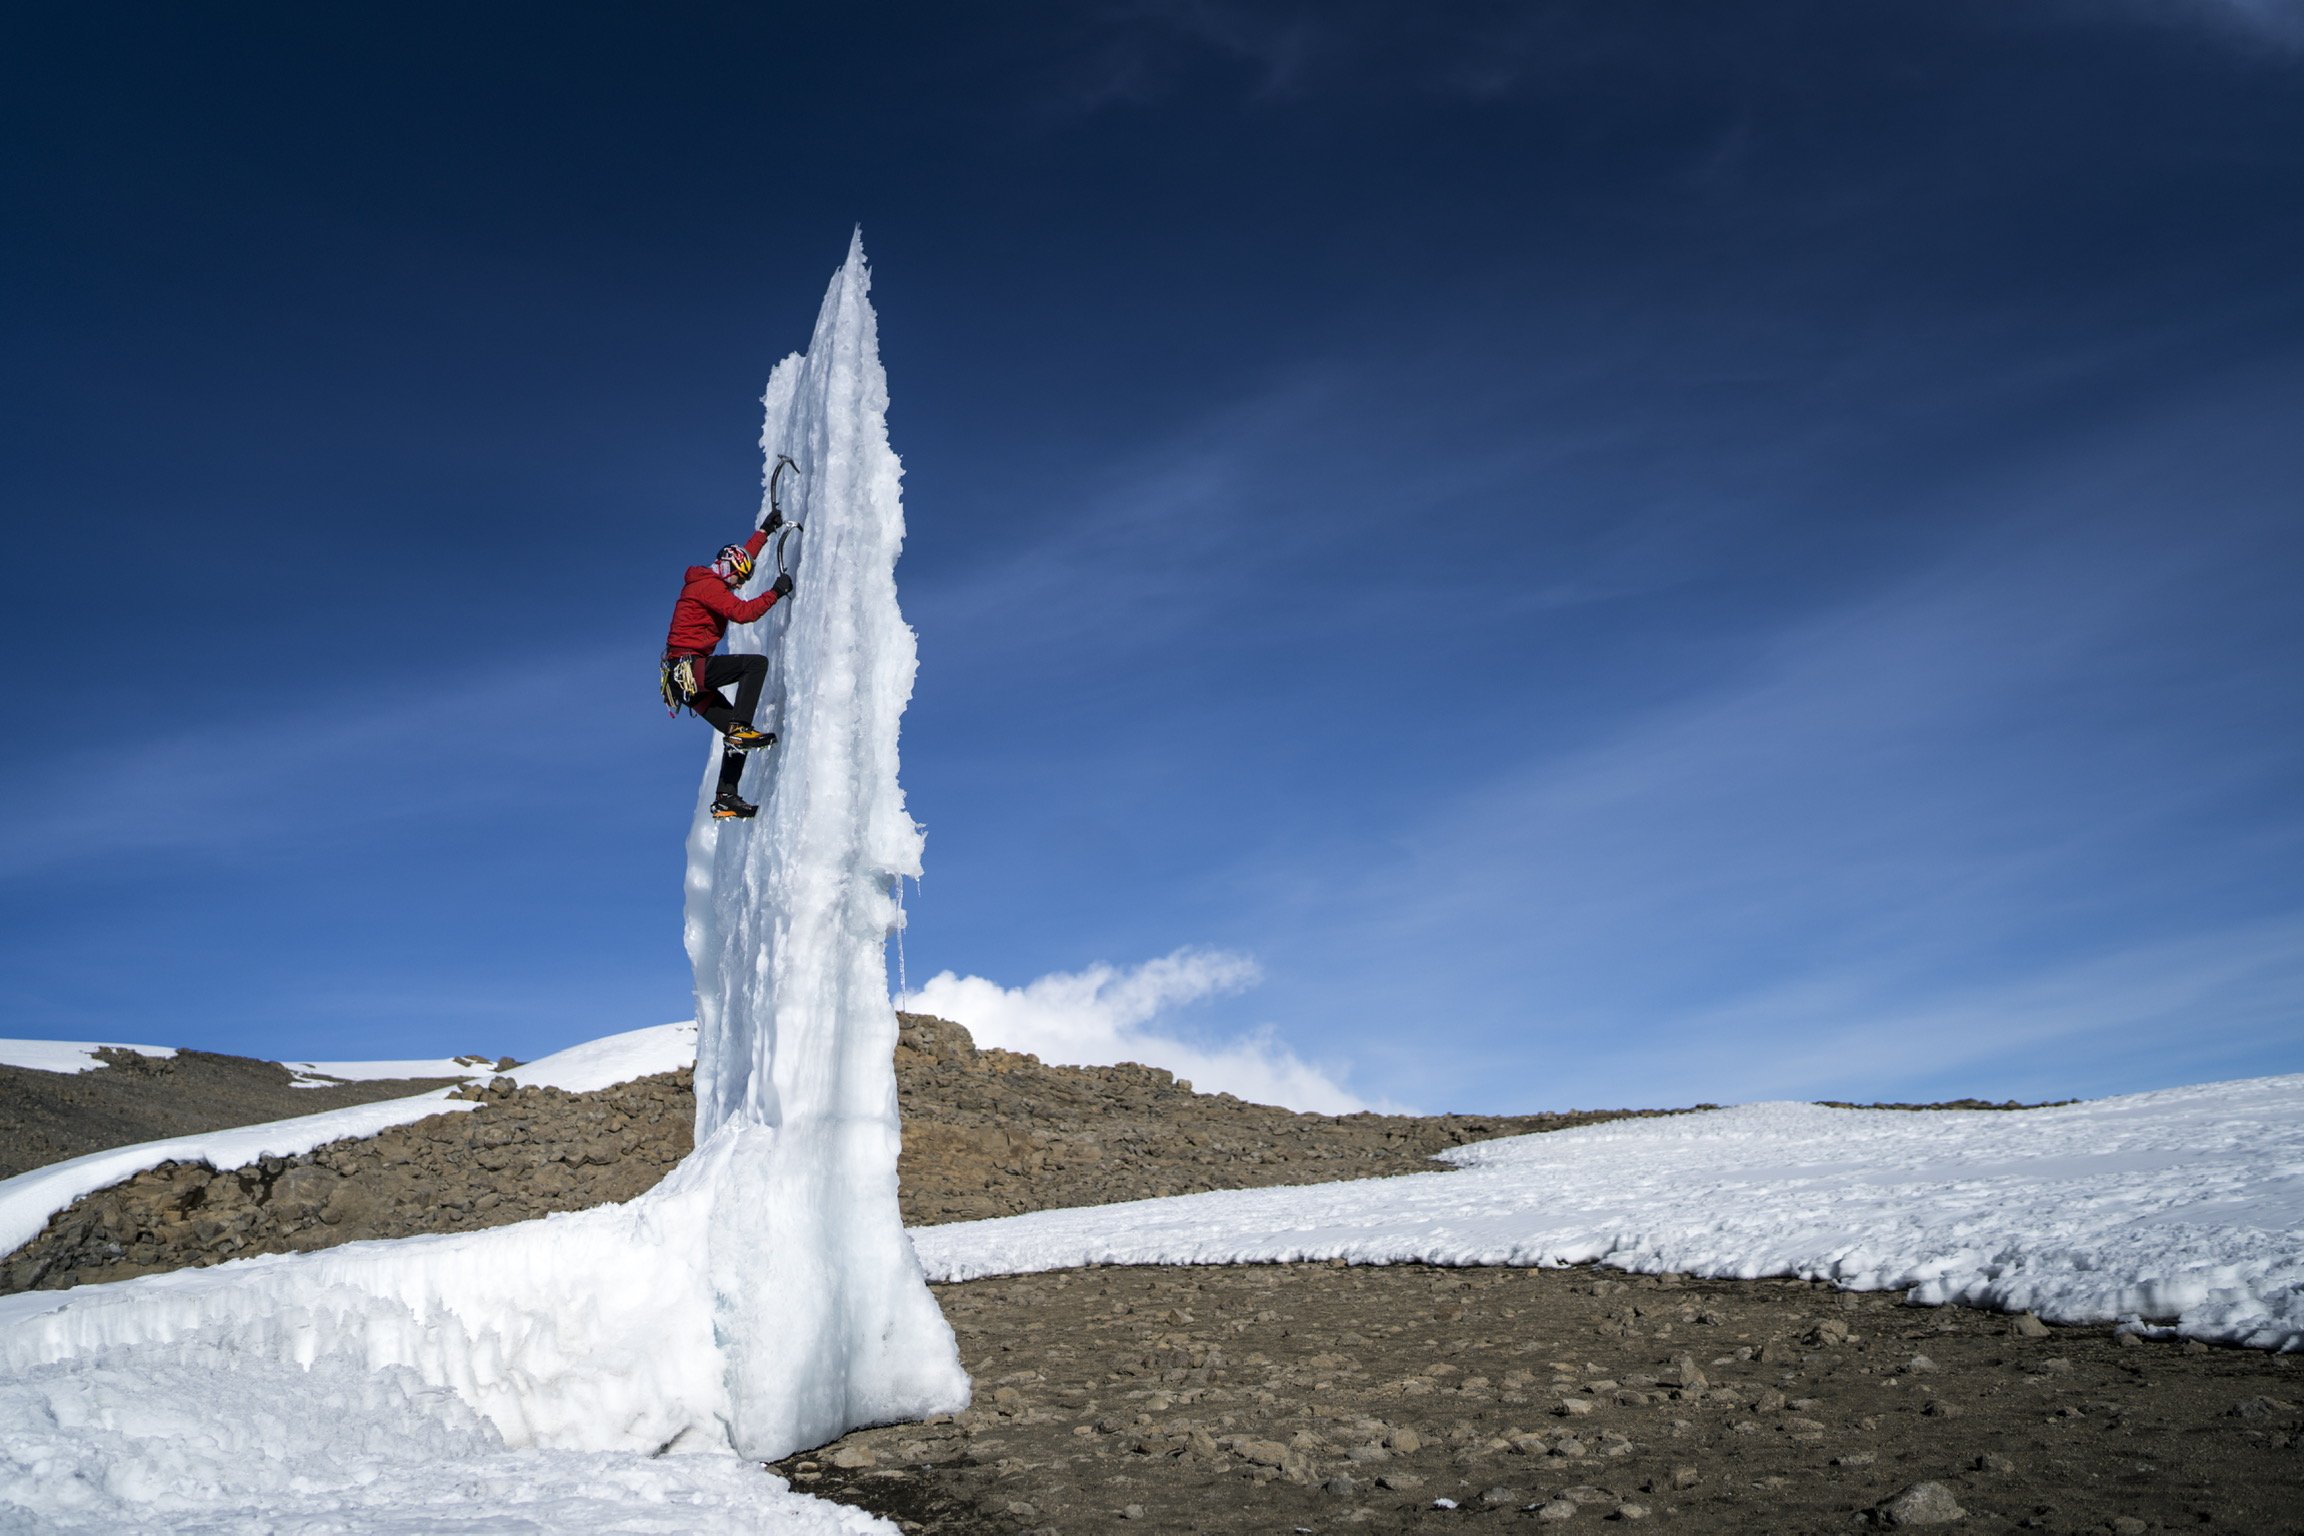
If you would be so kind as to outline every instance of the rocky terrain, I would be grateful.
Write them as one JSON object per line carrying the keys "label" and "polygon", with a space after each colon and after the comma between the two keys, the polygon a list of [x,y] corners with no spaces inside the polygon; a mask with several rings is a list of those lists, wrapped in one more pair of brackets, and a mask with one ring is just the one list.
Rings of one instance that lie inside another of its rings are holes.
{"label": "rocky terrain", "polygon": [[1956,1308],[1924,1309],[1791,1281],[1728,1282],[1601,1272],[1292,1265],[1194,1268],[1102,1268],[938,1287],[976,1385],[976,1405],[957,1417],[861,1432],[778,1466],[798,1487],[860,1505],[937,1536],[1525,1530],[1638,1525],[1697,1533],[1828,1533],[1927,1525],[1962,1531],[2291,1533],[2304,1529],[2304,1362],[2259,1352],[2159,1343]]}
{"label": "rocky terrain", "polygon": [[441,1114],[367,1138],[330,1143],[303,1155],[218,1171],[200,1163],[168,1163],[83,1198],[52,1218],[38,1238],[0,1261],[0,1294],[112,1280],[265,1253],[308,1251],[354,1240],[476,1229],[631,1197],[653,1186],[690,1148],[694,1106],[688,1072],[651,1077],[582,1096],[543,1088],[515,1089],[507,1077],[486,1089],[464,1089],[478,1107]]}
{"label": "rocky terrain", "polygon": [[81,1073],[54,1073],[0,1065],[0,1177],[112,1147],[310,1114],[355,1104],[405,1097],[455,1082],[454,1078],[378,1081],[303,1088],[292,1087],[293,1075],[278,1063],[190,1050],[165,1058],[105,1047],[95,1053],[108,1065]]}
{"label": "rocky terrain", "polygon": [[904,1128],[901,1199],[907,1223],[926,1224],[1218,1189],[1260,1187],[1429,1171],[1433,1153],[1470,1142],[1662,1111],[1604,1110],[1518,1116],[1325,1116],[1248,1103],[1227,1094],[1200,1094],[1165,1071],[1131,1064],[1098,1068],[1050,1067],[1027,1055],[975,1047],[964,1028],[924,1016],[904,1015],[896,1061]]}
{"label": "rocky terrain", "polygon": [[[1691,1532],[1820,1532],[1925,1526],[2002,1532],[2304,1531],[2304,1367],[2261,1353],[2168,1344],[1786,1282],[1729,1282],[1595,1272],[1295,1265],[1184,1269],[1105,1268],[937,1287],[978,1390],[967,1414],[859,1432],[778,1467],[799,1486],[934,1533],[1313,1533],[1644,1522]],[[465,1090],[478,1107],[244,1170],[168,1166],[82,1201],[0,1266],[0,1290],[54,1286],[370,1237],[484,1226],[625,1197],[651,1186],[688,1149],[692,1098],[685,1072],[582,1095],[497,1084]],[[1507,1118],[1301,1115],[1206,1094],[1147,1067],[1063,1068],[975,1046],[956,1025],[906,1016],[897,1061],[907,1136],[901,1170],[905,1218],[918,1224],[1199,1190],[1427,1171],[1430,1153],[1469,1141],[1613,1118],[1623,1110]]]}

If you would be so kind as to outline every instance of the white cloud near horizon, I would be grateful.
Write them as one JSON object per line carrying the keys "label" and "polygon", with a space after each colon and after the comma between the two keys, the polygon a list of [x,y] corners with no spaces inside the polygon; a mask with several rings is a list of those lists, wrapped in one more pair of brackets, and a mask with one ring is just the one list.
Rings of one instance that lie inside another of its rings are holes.
{"label": "white cloud near horizon", "polygon": [[1348,1113],[1373,1107],[1347,1089],[1330,1070],[1303,1061],[1268,1026],[1221,1043],[1202,1046],[1160,1028],[1163,1014],[1208,998],[1245,991],[1262,979],[1254,958],[1235,952],[1186,949],[1125,969],[1099,963],[1077,972],[1050,973],[1020,987],[1008,988],[986,978],[942,971],[903,998],[905,1010],[946,1018],[967,1028],[978,1045],[1031,1054],[1050,1064],[1086,1066],[1136,1062],[1170,1071],[1202,1092],[1226,1092],[1248,1101],[1326,1113]]}

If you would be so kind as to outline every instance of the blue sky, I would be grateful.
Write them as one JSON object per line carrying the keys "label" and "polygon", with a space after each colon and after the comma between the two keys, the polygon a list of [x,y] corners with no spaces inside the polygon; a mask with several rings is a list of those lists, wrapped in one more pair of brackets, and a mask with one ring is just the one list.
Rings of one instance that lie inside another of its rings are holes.
{"label": "blue sky", "polygon": [[2270,2],[1641,5],[1148,4],[81,9],[21,24],[1,97],[8,558],[0,577],[0,1034],[131,1039],[320,1058],[543,1050],[689,1012],[678,875],[702,732],[655,705],[653,663],[680,568],[746,527],[757,494],[756,398],[861,223],[875,280],[912,533],[899,581],[923,660],[905,740],[907,792],[930,837],[904,963],[1015,990],[1108,967],[1137,984],[1127,1026],[1192,1051],[1285,1057],[1367,1102],[1474,1110],[1768,1097],[2067,1096],[2304,1068],[2304,526],[2304,18]]}

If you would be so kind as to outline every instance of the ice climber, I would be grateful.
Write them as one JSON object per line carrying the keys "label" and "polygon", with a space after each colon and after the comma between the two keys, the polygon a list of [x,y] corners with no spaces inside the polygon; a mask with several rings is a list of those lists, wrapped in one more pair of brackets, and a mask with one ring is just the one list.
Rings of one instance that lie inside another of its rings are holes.
{"label": "ice climber", "polygon": [[[747,599],[735,593],[752,575],[760,553],[774,529],[773,522],[754,532],[746,542],[723,547],[712,564],[687,567],[670,625],[662,665],[663,697],[675,716],[683,705],[718,729],[724,744],[717,789],[710,811],[717,819],[750,818],[758,807],[742,799],[737,791],[748,750],[773,746],[776,735],[757,729],[752,721],[768,668],[764,655],[714,655],[729,623],[752,623],[794,590],[790,574],[780,574],[766,593]],[[721,691],[732,684],[736,692],[732,705]]]}

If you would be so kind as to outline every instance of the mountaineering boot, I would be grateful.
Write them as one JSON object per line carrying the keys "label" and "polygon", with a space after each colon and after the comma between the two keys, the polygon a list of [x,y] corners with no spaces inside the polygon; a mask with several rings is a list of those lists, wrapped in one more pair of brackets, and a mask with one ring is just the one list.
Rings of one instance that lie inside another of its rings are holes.
{"label": "mountaineering boot", "polygon": [[740,819],[755,816],[758,807],[742,799],[739,793],[740,780],[746,763],[745,753],[731,748],[724,748],[711,813],[715,819]]}
{"label": "mountaineering boot", "polygon": [[723,733],[725,743],[729,748],[740,751],[773,746],[778,738],[774,732],[763,732],[748,724],[738,724],[731,727]]}

